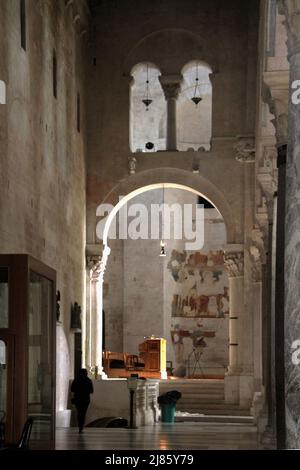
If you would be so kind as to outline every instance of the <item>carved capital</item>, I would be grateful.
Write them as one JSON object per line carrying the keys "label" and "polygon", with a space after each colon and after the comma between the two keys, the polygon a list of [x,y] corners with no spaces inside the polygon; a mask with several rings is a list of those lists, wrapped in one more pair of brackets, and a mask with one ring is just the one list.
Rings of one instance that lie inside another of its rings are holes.
{"label": "carved capital", "polygon": [[252,280],[254,283],[263,281],[262,280],[262,265],[258,248],[255,246],[250,246],[249,251],[252,263],[251,268],[251,274]]}
{"label": "carved capital", "polygon": [[239,250],[235,251],[226,251],[225,249],[224,258],[224,263],[229,277],[240,277],[244,276],[244,252]]}
{"label": "carved capital", "polygon": [[250,258],[252,262],[251,270],[252,280],[254,282],[260,282],[262,279],[262,265],[266,263],[265,245],[264,234],[260,229],[256,228],[252,232],[252,240],[249,249]]}
{"label": "carved capital", "polygon": [[237,138],[237,142],[234,146],[234,149],[236,153],[235,157],[237,161],[245,163],[250,163],[255,162],[255,139],[252,137],[242,136],[238,136]]}
{"label": "carved capital", "polygon": [[88,255],[87,258],[87,267],[89,270],[90,279],[92,282],[96,282],[100,281],[103,282],[103,278],[106,268],[108,257],[111,251],[109,247],[105,246],[103,251],[102,256],[98,255]]}
{"label": "carved capital", "polygon": [[272,121],[275,129],[277,145],[281,145],[287,143],[288,129],[288,112],[289,90],[289,71],[273,71],[271,72],[265,72],[264,75],[263,100],[269,107],[270,113],[275,117]]}
{"label": "carved capital", "polygon": [[101,256],[96,255],[94,256],[87,256],[87,267],[89,270],[90,275],[90,279],[93,281],[98,281],[100,277],[101,269]]}
{"label": "carved capital", "polygon": [[177,98],[179,94],[181,85],[182,77],[181,75],[175,75],[165,76],[163,75],[159,77],[159,79],[161,84],[166,100],[173,99],[177,99]]}
{"label": "carved capital", "polygon": [[259,169],[257,176],[258,185],[258,189],[260,189],[261,197],[260,205],[258,208],[258,212],[261,214],[265,212],[267,214],[269,222],[273,220],[274,195],[277,190],[278,186],[277,154],[277,148],[265,148],[264,155],[264,166]]}
{"label": "carved capital", "polygon": [[128,159],[128,164],[129,174],[135,174],[136,172],[136,163],[137,161],[135,157],[133,156],[129,156]]}

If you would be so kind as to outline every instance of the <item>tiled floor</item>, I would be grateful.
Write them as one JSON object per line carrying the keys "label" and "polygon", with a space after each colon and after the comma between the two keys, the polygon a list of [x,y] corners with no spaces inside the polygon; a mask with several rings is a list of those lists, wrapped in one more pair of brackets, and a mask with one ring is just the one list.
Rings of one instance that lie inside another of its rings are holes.
{"label": "tiled floor", "polygon": [[83,435],[78,433],[77,428],[61,429],[57,429],[56,438],[56,449],[61,450],[111,450],[109,449],[120,450],[142,449],[149,450],[206,450],[221,450],[258,449],[258,436],[256,426],[244,424],[187,423],[159,424],[151,426],[140,427],[139,429],[85,428]]}

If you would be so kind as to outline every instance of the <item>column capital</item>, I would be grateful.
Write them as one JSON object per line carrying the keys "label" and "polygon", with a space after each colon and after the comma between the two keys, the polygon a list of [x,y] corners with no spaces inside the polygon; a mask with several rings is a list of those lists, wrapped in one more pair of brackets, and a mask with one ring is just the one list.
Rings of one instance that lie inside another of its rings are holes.
{"label": "column capital", "polygon": [[255,162],[255,138],[252,136],[237,136],[237,141],[234,146],[234,149],[236,153],[235,157],[237,161],[244,163],[251,163]]}
{"label": "column capital", "polygon": [[233,278],[240,277],[244,277],[244,250],[243,245],[228,245],[224,252],[224,263],[229,277]]}
{"label": "column capital", "polygon": [[159,78],[166,100],[171,99],[177,99],[178,96],[180,91],[181,83],[183,78],[182,75],[178,74],[174,75],[161,75]]}
{"label": "column capital", "polygon": [[262,264],[259,250],[255,245],[251,245],[249,249],[250,255],[252,261],[251,272],[252,282],[257,283],[262,281]]}
{"label": "column capital", "polygon": [[278,145],[286,144],[288,137],[288,113],[289,91],[290,86],[289,81],[289,71],[273,71],[269,72],[264,72],[263,77],[264,81],[263,94],[263,100],[268,105],[270,112],[275,118],[271,121],[275,129],[277,144]]}
{"label": "column capital", "polygon": [[252,230],[250,245],[248,249],[252,263],[251,269],[252,281],[255,283],[262,281],[262,265],[266,263],[266,257],[264,235],[262,231],[258,227]]}
{"label": "column capital", "polygon": [[134,155],[130,155],[128,158],[128,164],[129,174],[135,174],[136,172],[137,160],[135,156]]}
{"label": "column capital", "polygon": [[87,267],[89,270],[90,280],[96,282],[100,281],[103,282],[103,278],[106,268],[108,257],[111,251],[109,247],[105,245],[103,251],[102,255],[96,254],[97,255],[89,254],[88,254],[86,259]]}
{"label": "column capital", "polygon": [[90,255],[88,256],[87,257],[87,268],[89,269],[90,279],[93,281],[98,281],[100,277],[101,269],[101,256],[99,255]]}

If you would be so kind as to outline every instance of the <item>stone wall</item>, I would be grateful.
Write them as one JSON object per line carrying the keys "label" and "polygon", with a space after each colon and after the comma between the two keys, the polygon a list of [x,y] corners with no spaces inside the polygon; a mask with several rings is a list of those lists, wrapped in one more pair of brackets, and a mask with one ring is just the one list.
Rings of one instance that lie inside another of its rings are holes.
{"label": "stone wall", "polygon": [[[101,1],[93,14],[94,32],[87,65],[90,83],[88,94],[89,111],[88,118],[88,197],[87,238],[89,244],[99,243],[95,236],[96,216],[96,207],[105,199],[109,202],[114,198],[117,184],[128,179],[129,136],[131,70],[135,64],[148,61],[159,67],[162,75],[179,74],[185,64],[192,60],[205,61],[212,69],[212,144],[210,152],[167,152],[134,154],[137,161],[136,170],[141,179],[148,171],[155,169],[180,169],[191,176],[194,159],[200,159],[201,176],[220,190],[225,201],[230,206],[235,219],[236,239],[229,241],[243,243],[244,208],[242,197],[244,178],[243,165],[236,161],[233,149],[237,135],[253,135],[255,127],[255,106],[258,9],[258,1],[244,2],[228,0],[225,9],[221,0],[199,2],[192,0],[187,2],[168,0],[162,5],[158,0],[150,2],[135,0],[130,3],[130,16],[125,2],[120,2],[117,9],[113,3]],[[146,177],[149,183],[154,182],[150,173]],[[199,178],[198,185],[201,192],[201,183]]]}
{"label": "stone wall", "polygon": [[[71,303],[84,304],[84,287],[83,280],[85,239],[85,145],[85,86],[83,60],[85,45],[79,31],[86,13],[85,2],[79,0],[70,8],[66,8],[64,0],[52,1],[26,0],[26,51],[21,47],[20,24],[20,2],[16,0],[0,1],[0,79],[6,81],[7,105],[0,105],[0,253],[28,253],[57,270],[57,288],[61,293],[61,316],[71,351],[73,336],[70,332],[70,315]],[[57,99],[53,95],[53,52],[55,48],[57,59]],[[81,132],[77,130],[76,102],[78,92],[81,97]],[[81,20],[73,24],[75,8],[81,11]],[[71,364],[71,376],[74,369]]]}

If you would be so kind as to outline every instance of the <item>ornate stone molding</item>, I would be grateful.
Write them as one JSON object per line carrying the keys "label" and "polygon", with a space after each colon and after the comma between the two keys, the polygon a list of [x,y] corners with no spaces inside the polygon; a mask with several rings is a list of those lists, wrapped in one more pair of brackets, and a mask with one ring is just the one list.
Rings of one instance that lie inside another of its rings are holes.
{"label": "ornate stone molding", "polygon": [[135,174],[136,172],[136,164],[137,160],[136,157],[131,155],[131,156],[128,157],[128,164],[129,174]]}
{"label": "ornate stone molding", "polygon": [[274,195],[277,190],[278,186],[277,154],[277,150],[275,147],[267,148],[267,146],[264,150],[264,166],[260,168],[257,174],[258,188],[260,189],[261,197],[261,204],[259,207],[257,212],[261,215],[263,212],[266,213],[269,221],[273,220]]}
{"label": "ornate stone molding", "polygon": [[276,135],[277,145],[281,145],[287,143],[288,129],[288,113],[289,91],[289,71],[274,71],[270,72],[265,72],[264,77],[263,100],[269,107],[270,112],[275,118],[271,121],[274,126]]}
{"label": "ornate stone molding", "polygon": [[100,277],[101,269],[101,256],[95,255],[93,256],[87,256],[87,268],[89,269],[90,277],[91,280],[98,281]]}
{"label": "ornate stone molding", "polygon": [[262,265],[260,257],[260,253],[257,247],[255,246],[250,246],[249,251],[251,258],[252,261],[251,272],[252,281],[255,283],[263,281],[262,280]]}
{"label": "ornate stone molding", "polygon": [[237,138],[237,142],[234,146],[234,149],[236,153],[235,157],[237,161],[244,163],[251,163],[255,162],[255,140],[253,137],[245,136],[238,136]]}
{"label": "ornate stone molding", "polygon": [[179,94],[181,85],[182,77],[181,75],[161,75],[159,78],[162,87],[166,100],[173,99],[177,99],[177,98]]}
{"label": "ornate stone molding", "polygon": [[280,14],[284,15],[285,19],[284,23],[286,27],[288,38],[287,42],[289,54],[289,58],[290,57],[296,54],[300,54],[300,4],[298,0],[277,0]]}
{"label": "ornate stone molding", "polygon": [[249,247],[249,252],[252,263],[251,269],[252,281],[255,282],[262,282],[262,265],[266,263],[265,245],[263,232],[257,228],[252,230],[252,241]]}
{"label": "ornate stone molding", "polygon": [[225,251],[224,256],[224,261],[225,267],[230,278],[231,277],[240,277],[244,276],[244,251],[242,250],[236,249],[236,251],[234,250],[230,251],[232,250]]}
{"label": "ornate stone molding", "polygon": [[102,255],[88,255],[87,258],[87,267],[89,270],[90,280],[95,282],[99,281],[103,282],[103,279],[106,268],[108,257],[111,251],[109,247],[105,245]]}

